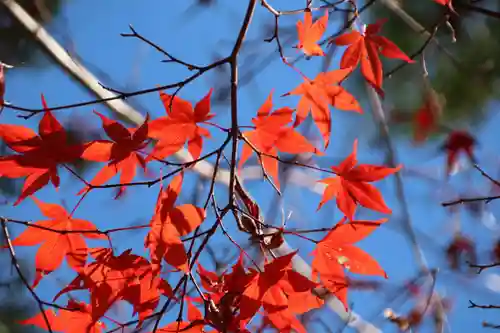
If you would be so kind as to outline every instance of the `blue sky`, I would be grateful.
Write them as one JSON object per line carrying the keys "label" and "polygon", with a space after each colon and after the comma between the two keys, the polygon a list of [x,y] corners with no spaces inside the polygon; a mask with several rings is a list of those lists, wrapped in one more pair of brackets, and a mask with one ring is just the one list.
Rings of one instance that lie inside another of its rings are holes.
{"label": "blue sky", "polygon": [[[175,82],[190,74],[179,65],[161,63],[162,56],[138,40],[119,36],[128,31],[129,23],[139,32],[181,59],[199,65],[205,65],[229,53],[246,8],[246,1],[218,1],[213,7],[201,8],[193,6],[194,1],[119,1],[73,0],[65,6],[61,16],[49,27],[49,31],[68,49],[74,49],[85,65],[99,77],[104,84],[120,90],[134,90]],[[454,189],[460,189],[460,193],[477,195],[489,192],[490,184],[473,171],[465,171],[452,177],[449,186],[443,183],[444,157],[436,152],[442,138],[417,148],[408,140],[399,138],[395,142],[399,159],[404,165],[404,184],[412,220],[430,267],[440,268],[436,290],[452,297],[455,306],[449,316],[450,331],[470,331],[478,328],[482,320],[495,320],[495,313],[467,308],[469,298],[481,303],[497,303],[500,297],[484,287],[486,279],[493,271],[477,276],[450,273],[446,265],[443,248],[449,241],[455,219],[459,219],[464,232],[476,241],[480,254],[488,251],[491,243],[498,235],[498,227],[489,228],[462,209],[452,216],[439,203],[455,197]],[[416,274],[417,267],[407,240],[401,231],[401,209],[394,195],[394,178],[390,177],[378,184],[393,212],[387,225],[359,244],[379,261],[390,277],[386,288],[379,293],[351,292],[349,300],[355,310],[387,331],[393,331],[379,315],[391,294],[398,293],[401,284]],[[17,68],[9,71],[6,99],[13,104],[39,108],[41,92],[52,106],[92,99],[90,94],[53,64],[42,68]],[[137,187],[121,200],[113,201],[111,190],[96,191],[90,194],[78,209],[77,217],[89,219],[102,229],[149,222],[158,192],[158,186],[150,189]],[[324,167],[336,163],[349,154],[354,139],[359,138],[359,160],[365,163],[384,164],[384,154],[372,145],[375,128],[363,91],[355,91],[365,110],[364,115],[333,110],[332,138],[326,157],[321,158]],[[300,75],[281,63],[277,51],[268,66],[250,83],[242,87],[239,93],[240,123],[249,125],[258,108],[273,88],[275,107],[294,106],[298,99],[291,97],[279,98],[300,83]],[[315,213],[320,196],[303,187],[290,186],[282,202],[286,216],[292,211],[287,227],[313,228],[330,226],[341,217],[332,204]],[[264,26],[272,24],[272,16],[264,9],[258,6],[243,51],[241,75],[275,50],[275,44],[262,42]],[[498,154],[488,143],[498,140],[498,117],[491,111],[488,121],[474,130],[481,145],[476,152],[481,165],[494,176],[497,172]],[[72,209],[79,198],[74,195],[82,186],[63,170],[62,185],[58,192],[49,186],[38,193],[37,197],[47,202],[64,203]],[[196,103],[217,81],[216,73],[208,73],[181,90],[180,97]],[[67,268],[44,279],[37,292],[48,301],[65,284],[74,277]],[[113,235],[113,242],[119,252],[132,247],[137,254],[147,255],[143,247],[143,233],[127,232]],[[98,128],[100,124],[92,109],[107,112],[102,105],[57,112],[56,117],[63,122],[75,117],[85,119],[89,126]],[[32,201],[27,200],[18,207],[0,206],[1,214],[12,218],[36,220],[42,218]],[[137,97],[132,100],[140,111],[156,117],[165,113],[156,93]],[[273,194],[271,187],[260,180],[246,184],[267,213]],[[297,66],[306,75],[314,77],[321,67],[320,58],[300,61]],[[212,106],[216,122],[223,126],[229,126],[229,108],[228,104]],[[16,118],[15,112],[7,111],[2,114],[2,123],[24,124],[34,128],[40,118],[27,121]],[[299,238],[289,237],[290,244],[301,249],[302,256],[307,260],[312,247]],[[290,9],[302,6],[303,1],[283,1],[271,1],[276,8]],[[216,148],[224,136],[212,129],[214,138],[205,144],[204,153]],[[184,201],[191,201],[195,177],[189,176],[184,185]],[[342,325],[323,309],[318,315],[329,323],[334,330]],[[120,305],[113,314],[126,320],[130,314],[128,306]],[[281,26],[293,27],[295,21],[302,17],[298,15],[280,19]],[[341,14],[331,14],[329,33],[342,21]],[[220,235],[213,239],[235,253],[236,249]],[[36,249],[19,249],[20,255],[31,261]],[[359,218],[380,218],[380,215],[362,209]],[[216,188],[219,202],[226,201],[224,188]],[[488,206],[492,217],[498,213],[498,204],[494,202]],[[300,54],[288,46],[284,54],[293,58]],[[409,172],[417,172],[432,180],[412,176]],[[399,307],[391,303],[395,310],[403,312],[409,307]],[[200,260],[210,268],[210,262],[206,256]],[[165,320],[172,320],[177,315],[174,310]],[[13,226],[13,232],[16,236],[23,229]],[[231,232],[239,240],[237,230],[231,225]],[[483,253],[480,261],[489,262],[489,257]],[[220,259],[228,252],[223,250],[217,253]],[[332,65],[339,66],[337,57]],[[320,326],[314,326],[314,331],[320,331]],[[324,175],[310,173],[316,178]],[[491,103],[491,110],[499,105]],[[211,214],[206,224],[211,225]],[[86,176],[93,177],[94,170]]]}

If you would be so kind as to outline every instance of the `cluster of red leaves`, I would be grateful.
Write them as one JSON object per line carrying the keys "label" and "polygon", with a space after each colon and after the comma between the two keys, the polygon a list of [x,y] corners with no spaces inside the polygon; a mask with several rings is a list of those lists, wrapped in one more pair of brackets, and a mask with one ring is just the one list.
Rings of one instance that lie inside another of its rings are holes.
{"label": "cluster of red leaves", "polygon": [[[38,135],[26,127],[14,125],[0,125],[0,136],[16,154],[0,157],[0,177],[26,178],[22,192],[15,205],[31,195],[47,220],[29,224],[28,229],[11,243],[15,246],[32,246],[43,243],[37,253],[35,287],[43,276],[57,269],[65,258],[77,276],[54,297],[54,301],[71,291],[86,290],[90,295],[90,304],[70,301],[56,313],[50,309],[22,322],[61,332],[101,332],[103,325],[100,321],[115,303],[121,301],[129,303],[138,317],[138,327],[155,312],[162,296],[177,301],[187,301],[188,321],[179,320],[160,328],[156,332],[204,332],[206,326],[225,332],[248,332],[248,324],[258,314],[263,315],[263,326],[271,326],[282,332],[307,332],[296,316],[322,306],[323,301],[313,289],[324,287],[337,296],[347,308],[347,292],[349,281],[344,272],[388,277],[371,255],[352,245],[367,236],[385,221],[355,221],[354,215],[358,205],[386,214],[391,213],[379,191],[370,183],[384,178],[400,169],[357,163],[357,141],[352,152],[339,166],[330,167],[334,176],[319,181],[327,185],[318,208],[335,197],[338,208],[345,216],[316,246],[312,254],[313,277],[308,278],[292,270],[292,261],[296,252],[266,261],[264,267],[244,266],[243,253],[230,272],[215,274],[198,265],[198,276],[205,292],[192,301],[180,291],[174,291],[160,275],[163,263],[193,280],[193,265],[181,239],[199,227],[206,218],[205,210],[190,204],[176,205],[184,177],[182,171],[174,176],[165,190],[161,187],[144,245],[149,251],[149,258],[133,254],[130,249],[116,256],[111,248],[87,248],[84,238],[107,239],[107,234],[98,230],[91,222],[75,218],[59,205],[43,203],[32,195],[50,182],[57,188],[59,184],[58,166],[64,167],[78,159],[106,163],[79,194],[103,186],[120,173],[120,194],[135,177],[138,165],[145,171],[148,163],[169,157],[186,145],[193,158],[198,159],[203,151],[203,138],[210,138],[210,132],[203,125],[213,125],[208,121],[215,116],[210,111],[211,90],[194,106],[181,98],[161,92],[160,97],[167,115],[150,121],[148,116],[143,124],[135,128],[129,128],[96,112],[110,140],[97,140],[78,145],[68,144],[65,130],[52,114],[42,97],[44,112],[40,122]],[[324,149],[328,147],[331,134],[331,116],[329,107],[362,113],[359,102],[340,85],[360,62],[364,78],[381,94],[383,73],[379,53],[387,57],[412,62],[395,44],[379,34],[383,20],[360,31],[353,31],[339,36],[333,42],[339,45],[348,45],[341,60],[341,69],[319,74],[312,80],[304,77],[304,82],[285,95],[299,95],[300,99],[295,109],[283,107],[273,111],[272,92],[253,118],[253,129],[243,132],[241,166],[256,152],[265,171],[279,188],[278,172],[279,152],[294,154],[305,153],[323,154],[296,129],[310,113],[324,140]],[[327,27],[328,13],[313,23],[311,11],[305,10],[304,21],[297,22],[298,46],[307,56],[323,56],[324,52],[318,44]],[[448,145],[469,151],[463,137],[452,140]],[[192,302],[203,303],[205,311],[204,316]],[[87,263],[88,253],[93,262]]]}
{"label": "cluster of red leaves", "polygon": [[[232,331],[244,331],[247,324],[258,312],[262,308],[267,319],[273,327],[283,332],[287,332],[292,329],[298,332],[306,332],[296,315],[321,306],[324,302],[311,294],[311,289],[319,285],[291,269],[291,261],[296,252],[279,257],[264,265],[263,271],[252,268],[245,270],[242,255],[230,273],[224,273],[220,276],[212,272],[205,270],[200,264],[198,270],[203,286],[207,291],[206,296],[215,302],[218,306],[220,314],[212,324],[213,327],[218,327],[217,323],[226,323]],[[235,309],[239,309],[238,316],[233,315]]]}
{"label": "cluster of red leaves", "polygon": [[54,298],[55,301],[62,295],[75,290],[86,290],[90,291],[92,311],[91,315],[93,322],[97,322],[115,302],[122,300],[128,302],[134,306],[134,313],[138,313],[140,322],[153,313],[157,306],[161,295],[173,298],[173,292],[168,282],[160,278],[158,274],[152,270],[152,265],[146,258],[133,254],[128,250],[117,256],[114,255],[112,250],[107,248],[94,248],[91,253],[95,261],[88,265],[79,272],[78,276],[59,292]]}
{"label": "cluster of red leaves", "polygon": [[[214,116],[209,113],[211,90],[193,109],[189,103],[177,97],[173,97],[162,92],[160,96],[168,115],[149,122],[148,115],[142,125],[136,128],[127,128],[120,123],[94,111],[101,118],[103,129],[111,140],[96,140],[79,145],[69,144],[65,129],[53,115],[42,96],[42,103],[45,111],[39,125],[39,135],[24,126],[0,124],[0,137],[11,149],[20,154],[0,157],[0,176],[12,178],[26,178],[22,192],[15,204],[16,205],[48,184],[49,179],[57,189],[60,182],[57,167],[66,165],[79,159],[107,163],[79,194],[104,184],[120,173],[120,181],[123,185],[118,193],[117,197],[122,194],[127,184],[135,178],[137,165],[146,171],[147,162],[154,158],[162,159],[178,152],[188,141],[188,149],[195,159],[199,157],[202,149],[202,136],[210,137],[208,130],[197,125],[206,121]],[[152,152],[148,155],[145,150],[152,138],[158,140]]]}

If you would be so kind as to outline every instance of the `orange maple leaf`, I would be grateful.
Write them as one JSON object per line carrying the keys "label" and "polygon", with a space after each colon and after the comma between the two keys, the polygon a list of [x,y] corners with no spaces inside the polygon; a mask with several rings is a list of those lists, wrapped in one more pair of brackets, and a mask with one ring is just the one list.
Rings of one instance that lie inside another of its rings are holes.
{"label": "orange maple leaf", "polygon": [[161,189],[158,198],[155,213],[151,221],[151,229],[146,238],[145,247],[149,248],[155,272],[160,268],[162,257],[169,264],[185,272],[189,270],[187,255],[183,244],[180,237],[188,234],[201,224],[205,218],[206,214],[205,210],[190,204],[186,204],[178,206],[174,206],[176,200],[180,192],[183,180],[183,172],[174,177],[166,190]]}
{"label": "orange maple leaf", "polygon": [[42,220],[34,223],[12,241],[12,246],[34,246],[42,243],[37,252],[35,259],[36,275],[33,287],[37,285],[43,277],[56,269],[61,265],[65,257],[68,265],[76,271],[80,271],[85,265],[87,259],[88,251],[84,237],[90,239],[107,239],[106,236],[98,232],[94,224],[86,220],[73,218],[61,205],[45,203],[32,196],[32,198],[44,216],[48,217],[50,220]]}
{"label": "orange maple leaf", "polygon": [[42,103],[45,110],[42,118],[39,124],[39,136],[32,130],[25,127],[16,125],[0,124],[0,136],[10,149],[22,154],[3,156],[0,157],[0,177],[16,178],[27,177],[25,181],[20,195],[14,205],[18,204],[27,197],[33,194],[45,186],[50,180],[56,189],[59,187],[60,180],[57,170],[57,166],[61,164],[70,163],[80,158],[83,149],[81,145],[74,145],[68,144],[67,135],[65,130],[49,110],[47,104],[42,94]]}
{"label": "orange maple leaf", "polygon": [[352,244],[364,239],[383,223],[388,219],[383,219],[376,221],[352,221],[347,224],[345,216],[317,245],[311,254],[314,256],[312,263],[313,274],[313,278],[319,273],[320,279],[324,286],[337,296],[347,310],[347,292],[348,284],[345,277],[344,268],[355,274],[372,275],[378,275],[387,278],[387,275],[377,262],[368,253],[353,245]]}
{"label": "orange maple leaf", "polygon": [[[93,321],[91,316],[92,308],[86,303],[69,300],[67,304],[66,309],[62,308],[59,309],[57,314],[52,310],[47,310],[43,313],[39,313],[33,317],[19,322],[21,325],[31,325],[39,327],[47,331],[71,333],[101,333],[106,326],[105,324],[99,321]],[[49,325],[47,326],[47,320]]]}
{"label": "orange maple leaf", "polygon": [[364,207],[388,214],[392,213],[385,203],[381,194],[370,182],[380,180],[391,174],[395,173],[401,169],[401,165],[395,168],[389,168],[382,166],[363,164],[357,165],[357,141],[355,139],[352,152],[338,167],[330,167],[337,176],[323,179],[318,182],[326,184],[322,199],[318,207],[318,211],[323,204],[335,197],[338,208],[340,209],[349,220],[352,220],[356,207],[358,203]]}
{"label": "orange maple leaf", "polygon": [[[90,182],[90,184],[96,186],[104,184],[121,171],[120,183],[125,184],[131,182],[135,176],[137,165],[140,165],[146,172],[146,163],[143,157],[138,152],[148,144],[148,122],[149,116],[147,116],[144,122],[140,127],[127,129],[120,123],[94,111],[101,119],[103,127],[106,133],[113,141],[103,140],[98,140],[90,142],[86,144],[82,156],[83,159],[97,162],[108,162],[108,164],[101,169]],[[117,199],[123,192],[126,186],[121,186],[116,197]],[[78,194],[84,193],[89,187],[85,187]]]}
{"label": "orange maple leaf", "polygon": [[249,274],[252,279],[245,288],[241,298],[240,311],[238,318],[240,322],[240,327],[244,327],[247,323],[257,312],[262,305],[269,320],[271,320],[275,326],[282,328],[291,327],[298,332],[306,332],[300,321],[298,321],[289,306],[289,296],[298,293],[310,292],[310,290],[318,285],[311,281],[306,277],[294,271],[291,266],[291,261],[296,252],[276,258],[272,262],[265,264],[263,271],[261,273],[251,268]]}
{"label": "orange maple leaf", "polygon": [[385,37],[378,35],[383,25],[387,20],[381,19],[375,23],[367,25],[363,32],[355,31],[355,30],[341,35],[330,42],[342,46],[349,45],[342,56],[340,64],[341,68],[355,68],[361,61],[361,71],[366,80],[377,90],[379,94],[383,95],[382,85],[383,79],[383,73],[382,64],[378,54],[381,54],[388,58],[400,59],[409,63],[414,63],[414,60],[410,59],[406,54],[399,49],[397,45]]}
{"label": "orange maple leaf", "polygon": [[322,136],[325,144],[324,147],[327,148],[329,143],[331,130],[331,115],[329,109],[329,105],[341,110],[352,111],[362,113],[362,109],[357,101],[353,96],[337,83],[341,82],[353,71],[349,68],[347,69],[333,70],[329,72],[320,72],[313,81],[304,76],[304,82],[291,91],[282,96],[295,95],[301,95],[297,108],[296,119],[293,127],[296,127],[302,123],[310,112],[314,121]]}
{"label": "orange maple leaf", "polygon": [[[267,99],[258,111],[257,116],[251,119],[256,128],[255,130],[246,131],[242,133],[247,140],[261,153],[260,158],[266,172],[273,178],[275,184],[279,189],[278,168],[278,160],[276,159],[278,151],[293,154],[312,152],[318,154],[322,154],[308,140],[293,128],[285,126],[292,121],[293,110],[287,107],[278,109],[271,113],[272,107],[272,91]],[[239,168],[250,158],[254,151],[246,141],[243,145]]]}
{"label": "orange maple leaf", "polygon": [[158,140],[148,160],[154,158],[162,159],[175,153],[181,149],[187,141],[188,150],[194,159],[198,159],[201,155],[203,143],[203,137],[210,137],[210,131],[198,125],[204,123],[214,117],[210,112],[210,99],[213,89],[210,89],[208,93],[195,105],[194,110],[191,103],[175,96],[160,92],[160,97],[165,108],[167,115],[151,121],[149,127],[149,136]]}
{"label": "orange maple leaf", "polygon": [[297,49],[302,49],[305,55],[310,56],[324,56],[325,54],[321,47],[317,43],[325,32],[328,22],[328,11],[325,11],[324,15],[313,23],[312,20],[312,15],[310,9],[306,9],[304,12],[304,21],[299,20],[296,24],[298,36],[299,41],[297,45]]}

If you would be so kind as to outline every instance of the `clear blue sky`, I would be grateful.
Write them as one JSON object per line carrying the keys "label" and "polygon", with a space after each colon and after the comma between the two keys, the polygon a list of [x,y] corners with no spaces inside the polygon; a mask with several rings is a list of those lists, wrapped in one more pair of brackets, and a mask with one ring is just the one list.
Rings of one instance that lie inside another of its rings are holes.
{"label": "clear blue sky", "polygon": [[[107,85],[122,90],[135,90],[175,82],[189,74],[185,69],[174,64],[161,63],[162,56],[137,40],[120,37],[120,33],[128,32],[129,24],[179,58],[200,65],[208,64],[229,52],[246,8],[246,1],[217,1],[217,5],[205,9],[193,6],[194,1],[173,1],[73,0],[66,5],[61,16],[50,27],[50,31],[60,42],[70,40],[72,44],[64,43],[65,48],[73,48],[86,65]],[[484,253],[498,234],[498,228],[491,229],[462,209],[452,217],[438,203],[454,197],[454,192],[442,182],[445,158],[437,153],[440,141],[434,141],[418,149],[406,140],[398,139],[396,145],[399,159],[407,171],[417,171],[434,180],[429,181],[404,173],[404,182],[412,220],[430,267],[439,267],[437,290],[452,297],[455,306],[449,317],[449,329],[454,332],[466,332],[478,330],[483,319],[495,321],[496,313],[467,308],[469,298],[481,303],[500,303],[500,298],[484,287],[486,277],[494,271],[484,273],[478,277],[450,274],[445,262],[443,246],[448,243],[454,219],[460,219],[464,231],[477,242],[482,262],[489,262],[489,257]],[[393,329],[385,323],[379,314],[391,296],[398,293],[401,284],[416,274],[417,270],[408,242],[401,232],[401,210],[394,196],[394,177],[377,184],[394,212],[388,224],[361,243],[361,247],[372,254],[386,270],[390,279],[386,287],[378,294],[351,292],[349,300],[355,310],[389,332]],[[40,94],[44,93],[49,105],[59,105],[93,98],[54,64],[42,68],[20,68],[9,71],[6,99],[16,105],[40,107]],[[112,191],[106,190],[92,192],[78,210],[77,217],[89,219],[102,229],[149,222],[158,192],[158,186],[150,189],[136,187],[122,200],[112,201]],[[333,110],[332,138],[327,157],[322,158],[323,167],[336,163],[350,152],[354,138],[360,138],[359,160],[367,163],[384,164],[384,153],[372,145],[375,129],[363,91],[355,91],[366,111],[364,116]],[[239,93],[240,124],[248,124],[270,91],[275,88],[275,106],[294,106],[298,99],[278,97],[300,83],[299,75],[281,63],[277,52],[271,62],[250,84],[244,86]],[[291,187],[283,202],[286,214],[293,211],[288,227],[315,228],[333,225],[340,215],[331,204],[318,213],[314,213],[321,197],[305,188]],[[265,26],[272,24],[272,17],[265,9],[258,7],[243,51],[242,74],[272,52],[276,46],[262,41]],[[497,142],[499,117],[490,112],[490,120],[475,130],[479,141],[478,158],[484,168],[496,175],[499,155],[488,142]],[[71,209],[79,199],[75,194],[81,185],[63,171],[62,184],[58,192],[50,186],[37,193],[37,197],[47,202],[66,203]],[[475,173],[466,171],[452,178],[452,188],[460,189],[462,194],[479,194],[489,192],[490,185]],[[72,279],[74,273],[65,269],[44,279],[36,292],[49,301],[56,291]],[[182,89],[180,97],[196,102],[214,85],[218,77],[213,73],[209,73]],[[143,233],[129,232],[113,235],[114,244],[120,251],[132,247],[137,254],[147,255],[143,247]],[[18,207],[0,206],[1,214],[12,218],[37,220],[42,217],[30,199]],[[133,98],[142,113],[149,112],[152,117],[162,116],[164,111],[156,93]],[[57,112],[57,118],[63,122],[77,116],[87,120],[90,127],[99,127],[98,118],[92,114],[93,107],[84,107],[70,111]],[[247,184],[266,212],[273,192],[268,185],[259,181]],[[307,61],[303,60],[297,65],[307,76],[315,76],[322,65],[319,58]],[[229,105],[213,106],[217,122],[224,126],[229,123]],[[39,118],[27,122],[19,119],[9,110],[2,115],[2,123],[26,124],[35,127]],[[301,249],[302,256],[309,260],[307,253],[313,248],[302,240],[290,238],[290,244]],[[282,1],[271,2],[278,8],[289,9],[301,7],[304,1]],[[334,330],[342,325],[323,309],[319,314]],[[183,200],[190,201],[195,177],[187,177]],[[112,315],[125,320],[130,314],[128,306],[120,305]],[[213,131],[214,139],[206,145],[204,151],[208,151],[220,142],[222,136]],[[334,32],[341,19],[340,15],[332,14],[330,32]],[[291,27],[300,16],[282,18],[281,25]],[[18,249],[21,255],[32,260],[35,248]],[[382,216],[362,209],[359,218],[378,218]],[[498,214],[498,202],[489,205],[492,216]],[[297,57],[297,51],[289,47],[285,50],[286,56]],[[224,188],[217,188],[219,201],[224,202]],[[235,249],[221,237],[217,239],[234,253]],[[399,311],[405,311],[400,302],[389,305]],[[97,105],[94,109],[106,112],[103,106]],[[22,228],[12,227],[16,236]],[[211,265],[205,256],[201,261]],[[224,258],[224,251],[220,251],[219,258]],[[320,326],[314,326],[314,331],[320,331]],[[491,104],[492,111],[499,104]],[[232,233],[237,235],[236,229],[231,227]],[[338,66],[337,58],[332,66]],[[93,176],[94,170],[86,176]]]}

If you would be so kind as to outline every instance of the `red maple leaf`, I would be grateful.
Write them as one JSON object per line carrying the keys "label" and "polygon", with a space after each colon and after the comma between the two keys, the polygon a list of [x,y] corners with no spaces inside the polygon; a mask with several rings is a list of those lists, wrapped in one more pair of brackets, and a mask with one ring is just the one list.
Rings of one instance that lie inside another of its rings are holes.
{"label": "red maple leaf", "polygon": [[446,153],[447,157],[446,166],[446,175],[449,176],[453,171],[457,164],[457,160],[461,152],[463,152],[468,156],[469,160],[472,164],[476,164],[476,160],[473,153],[473,150],[477,143],[475,138],[469,133],[465,131],[456,130],[451,132],[448,137],[442,148]]}
{"label": "red maple leaf", "polygon": [[200,225],[205,218],[206,214],[205,210],[190,204],[175,206],[175,202],[180,192],[183,180],[183,172],[174,177],[166,190],[161,189],[158,198],[155,213],[151,221],[151,229],[146,238],[145,243],[145,247],[149,248],[152,262],[155,271],[159,270],[162,258],[169,264],[185,272],[189,271],[188,258],[185,249],[180,237],[188,234]]}
{"label": "red maple leaf", "polygon": [[337,83],[342,82],[353,70],[347,69],[333,70],[329,72],[320,72],[313,81],[304,76],[304,82],[291,91],[282,96],[295,95],[301,95],[297,108],[296,119],[293,127],[296,127],[302,123],[310,112],[314,121],[320,132],[325,143],[325,150],[329,144],[331,129],[331,115],[329,109],[329,105],[341,110],[352,111],[362,113],[362,109],[357,101],[353,96]]}
{"label": "red maple leaf", "polygon": [[[104,129],[106,133],[113,141],[103,140],[98,140],[87,143],[85,146],[82,158],[86,160],[98,162],[108,162],[108,164],[101,169],[90,182],[90,184],[96,186],[104,184],[121,171],[120,183],[125,184],[130,183],[135,176],[138,164],[146,171],[146,163],[143,157],[138,153],[148,144],[148,115],[141,127],[127,129],[120,123],[94,111],[101,119]],[[123,192],[126,186],[121,186],[116,197],[118,198]],[[78,193],[81,194],[88,190],[87,186]]]}
{"label": "red maple leaf", "polygon": [[173,298],[173,291],[168,283],[152,272],[151,263],[143,257],[131,253],[130,249],[115,257],[110,249],[102,248],[94,248],[91,253],[95,260],[84,268],[75,279],[64,288],[54,297],[54,301],[67,292],[78,290],[88,290],[91,296],[92,314],[93,321],[98,321],[115,302],[124,300],[133,305],[134,311],[139,314],[139,324],[156,309],[161,294]]}
{"label": "red maple leaf", "polygon": [[160,92],[160,97],[165,108],[167,115],[151,121],[149,127],[149,136],[158,140],[151,154],[148,159],[155,158],[162,159],[175,153],[181,149],[187,142],[188,150],[194,159],[198,159],[201,155],[203,143],[203,137],[210,137],[210,131],[198,125],[204,123],[214,117],[210,112],[210,99],[213,89],[210,89],[206,96],[197,103],[194,108],[191,103],[175,96]]}
{"label": "red maple leaf", "polygon": [[317,245],[312,254],[314,257],[312,263],[313,277],[319,273],[320,279],[324,286],[337,296],[342,302],[347,310],[347,292],[348,284],[345,277],[344,268],[355,274],[372,275],[378,275],[387,278],[386,274],[377,262],[368,253],[353,245],[355,243],[365,238],[388,219],[383,219],[376,221],[352,221],[345,224],[346,218],[343,218]]}
{"label": "red maple leaf", "polygon": [[381,94],[383,94],[382,86],[383,76],[382,64],[379,57],[379,53],[388,58],[400,59],[409,63],[415,62],[397,47],[398,46],[384,36],[378,35],[383,25],[387,20],[381,19],[375,23],[367,25],[364,31],[353,31],[343,34],[336,38],[331,42],[341,46],[349,45],[343,55],[340,64],[341,68],[355,68],[361,61],[361,71],[366,80]]}
{"label": "red maple leaf", "polygon": [[[33,317],[19,322],[23,325],[33,325],[41,328],[47,331],[71,333],[101,333],[106,326],[104,323],[98,321],[96,322],[91,319],[92,308],[86,303],[69,300],[67,304],[66,309],[62,308],[58,309],[57,315],[53,310],[47,310],[43,313],[39,313]],[[49,327],[47,327],[47,322],[48,320]]]}
{"label": "red maple leaf", "polygon": [[324,15],[313,23],[312,20],[312,15],[310,9],[306,9],[304,12],[304,20],[303,22],[299,20],[296,24],[298,36],[299,41],[297,45],[297,49],[302,49],[305,55],[310,56],[324,56],[325,54],[321,47],[317,43],[325,32],[328,22],[328,11],[325,11]]}
{"label": "red maple leaf", "polygon": [[12,241],[12,246],[33,246],[41,244],[37,252],[35,260],[36,274],[35,281],[32,287],[35,287],[44,276],[57,269],[65,257],[69,266],[79,272],[85,265],[87,259],[88,251],[84,237],[90,239],[108,239],[105,235],[98,233],[95,225],[86,220],[73,218],[61,205],[45,203],[33,197],[32,197],[38,207],[44,216],[49,218],[49,220],[42,220],[34,223]]}
{"label": "red maple leaf", "polygon": [[252,278],[243,291],[240,306],[240,312],[238,318],[240,322],[240,327],[244,327],[247,323],[257,312],[262,305],[266,314],[270,321],[277,327],[284,329],[290,327],[294,329],[298,332],[307,332],[295,315],[290,309],[289,303],[290,301],[289,296],[298,293],[308,292],[318,285],[304,276],[294,271],[291,266],[291,261],[296,252],[276,258],[271,262],[266,264],[262,273],[250,268],[249,274]]}
{"label": "red maple leaf", "polygon": [[[278,151],[293,154],[312,152],[318,154],[322,154],[309,141],[292,127],[286,127],[292,120],[293,110],[287,107],[278,109],[271,113],[272,107],[272,91],[267,99],[258,111],[257,116],[251,120],[255,126],[255,130],[246,131],[242,133],[247,140],[261,153],[260,158],[264,169],[273,179],[279,189],[278,168],[278,160],[276,159]],[[242,149],[242,153],[239,165],[240,169],[254,152],[251,146],[245,142]]]}
{"label": "red maple leaf", "polygon": [[391,211],[387,206],[381,194],[374,186],[368,183],[380,180],[400,170],[402,166],[394,168],[389,168],[382,166],[363,164],[357,165],[357,140],[355,140],[352,153],[342,162],[336,167],[330,167],[337,176],[323,179],[318,182],[326,184],[326,187],[319,205],[318,210],[322,207],[323,204],[335,197],[338,207],[350,221],[352,219],[358,202],[361,206],[391,215]]}
{"label": "red maple leaf", "polygon": [[82,153],[82,146],[68,144],[66,131],[52,114],[47,106],[44,96],[42,94],[42,103],[45,110],[42,118],[39,124],[39,136],[32,130],[25,127],[16,125],[0,124],[0,138],[2,138],[9,148],[21,154],[2,156],[0,158],[0,177],[16,178],[27,177],[24,183],[21,194],[14,205],[18,204],[27,197],[33,194],[46,185],[51,181],[55,188],[59,187],[60,180],[57,170],[57,166],[61,164],[71,163],[79,158]]}

